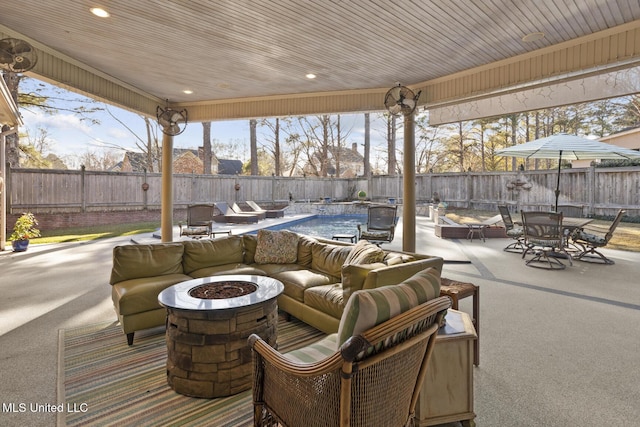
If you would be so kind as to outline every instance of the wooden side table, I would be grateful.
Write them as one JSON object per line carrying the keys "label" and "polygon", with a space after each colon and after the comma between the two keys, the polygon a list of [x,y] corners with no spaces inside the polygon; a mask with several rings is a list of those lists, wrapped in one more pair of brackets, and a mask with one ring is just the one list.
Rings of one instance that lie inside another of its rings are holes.
{"label": "wooden side table", "polygon": [[434,350],[428,365],[427,372],[416,407],[415,426],[432,426],[452,422],[461,422],[464,427],[474,427],[475,423],[473,383],[473,358],[474,350],[473,345],[476,335],[470,316],[466,313],[450,309],[446,317],[448,327],[441,328],[438,333]]}
{"label": "wooden side table", "polygon": [[462,282],[456,281],[442,277],[441,280],[440,296],[447,296],[451,298],[452,302],[452,308],[457,311],[459,307],[459,300],[466,298],[470,296],[473,298],[472,303],[472,321],[476,332],[477,338],[474,344],[474,365],[479,366],[479,352],[480,318],[479,297],[479,286],[466,282]]}

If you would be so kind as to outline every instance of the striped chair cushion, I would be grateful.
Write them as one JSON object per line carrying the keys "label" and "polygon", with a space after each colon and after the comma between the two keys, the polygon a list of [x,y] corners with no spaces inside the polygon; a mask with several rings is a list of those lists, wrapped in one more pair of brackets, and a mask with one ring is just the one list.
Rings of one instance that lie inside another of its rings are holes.
{"label": "striped chair cushion", "polygon": [[300,363],[305,364],[318,362],[334,354],[338,350],[337,341],[337,334],[334,333],[313,344],[304,347],[282,355],[287,359],[295,363]]}
{"label": "striped chair cushion", "polygon": [[439,296],[440,290],[440,272],[433,268],[428,268],[417,273],[402,283],[373,289],[361,290],[354,292],[347,302],[339,325],[338,336],[338,346],[342,345],[349,337],[358,335],[379,324],[416,306]]}
{"label": "striped chair cushion", "polygon": [[604,246],[607,242],[604,236],[600,236],[579,230],[574,236],[574,240],[581,240],[585,242],[590,243],[596,246]]}

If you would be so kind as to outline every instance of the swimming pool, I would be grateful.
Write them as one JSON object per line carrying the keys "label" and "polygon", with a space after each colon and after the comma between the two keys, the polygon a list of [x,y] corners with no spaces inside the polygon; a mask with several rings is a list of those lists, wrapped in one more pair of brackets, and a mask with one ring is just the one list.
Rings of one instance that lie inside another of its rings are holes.
{"label": "swimming pool", "polygon": [[367,219],[367,215],[319,215],[301,220],[275,226],[267,228],[270,230],[289,230],[301,234],[331,239],[333,235],[338,234],[345,233],[357,235],[357,224],[366,224]]}

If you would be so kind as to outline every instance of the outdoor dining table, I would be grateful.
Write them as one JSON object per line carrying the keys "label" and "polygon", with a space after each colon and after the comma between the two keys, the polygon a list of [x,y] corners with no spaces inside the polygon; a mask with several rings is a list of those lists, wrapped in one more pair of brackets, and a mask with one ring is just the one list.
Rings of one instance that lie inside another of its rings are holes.
{"label": "outdoor dining table", "polygon": [[563,217],[562,223],[562,227],[570,232],[576,229],[579,229],[592,222],[594,220],[590,218],[565,217]]}

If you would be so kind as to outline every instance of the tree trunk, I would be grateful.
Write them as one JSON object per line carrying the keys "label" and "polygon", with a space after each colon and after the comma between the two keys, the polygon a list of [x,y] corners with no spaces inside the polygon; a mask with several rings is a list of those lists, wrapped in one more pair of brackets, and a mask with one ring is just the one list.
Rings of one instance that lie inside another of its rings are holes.
{"label": "tree trunk", "polygon": [[371,175],[370,158],[370,113],[365,113],[364,116],[364,165],[363,176],[369,179]]}
{"label": "tree trunk", "polygon": [[250,174],[253,176],[259,175],[258,164],[257,141],[256,126],[257,128],[257,120],[251,118],[250,123]]}
{"label": "tree trunk", "polygon": [[202,122],[203,130],[203,174],[211,174],[212,168],[212,160],[211,137],[211,121]]}
{"label": "tree trunk", "polygon": [[279,140],[280,134],[280,123],[279,118],[276,118],[275,124],[274,137],[274,147],[275,169],[275,176],[282,176],[281,165],[281,157],[280,138]]}
{"label": "tree trunk", "polygon": [[390,176],[395,176],[396,174],[396,141],[396,116],[390,115],[387,121],[388,158],[388,163],[387,174]]}

